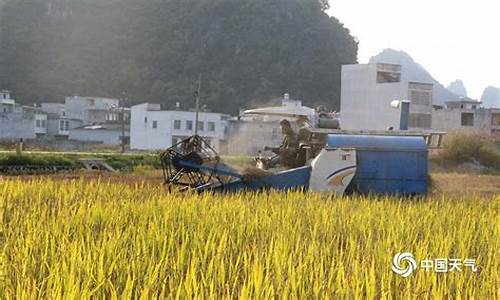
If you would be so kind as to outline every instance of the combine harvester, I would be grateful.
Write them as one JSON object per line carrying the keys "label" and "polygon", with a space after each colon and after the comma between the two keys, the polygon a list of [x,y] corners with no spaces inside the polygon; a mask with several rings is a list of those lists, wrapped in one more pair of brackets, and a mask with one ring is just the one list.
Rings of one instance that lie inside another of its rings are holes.
{"label": "combine harvester", "polygon": [[428,149],[439,147],[444,133],[420,133],[404,131],[369,132],[351,132],[334,129],[311,127],[310,132],[312,137],[311,144],[306,147],[308,155],[306,164],[302,167],[280,171],[263,171],[256,175],[242,174],[223,163],[216,151],[199,136],[195,135],[185,140],[161,153],[161,157],[166,185],[198,191],[213,191],[236,192],[244,190],[254,191],[261,190],[307,190],[339,194],[349,193],[410,196],[427,194],[429,182],[428,177]]}

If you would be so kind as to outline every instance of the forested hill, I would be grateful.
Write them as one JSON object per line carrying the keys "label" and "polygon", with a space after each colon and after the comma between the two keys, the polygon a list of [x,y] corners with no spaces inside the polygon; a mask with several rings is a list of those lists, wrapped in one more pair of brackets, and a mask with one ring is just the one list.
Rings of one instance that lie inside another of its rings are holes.
{"label": "forested hill", "polygon": [[202,100],[213,110],[235,113],[240,106],[249,107],[258,103],[264,103],[287,92],[311,105],[324,104],[338,109],[340,93],[340,72],[342,64],[356,63],[357,57],[357,42],[339,21],[325,13],[326,0],[10,0],[0,0],[4,2],[0,17],[0,87],[12,90],[19,101],[26,103],[61,100],[64,96],[72,94],[119,97],[124,90],[134,102],[149,101],[171,105],[179,101],[186,107],[192,105],[198,73],[203,73]]}

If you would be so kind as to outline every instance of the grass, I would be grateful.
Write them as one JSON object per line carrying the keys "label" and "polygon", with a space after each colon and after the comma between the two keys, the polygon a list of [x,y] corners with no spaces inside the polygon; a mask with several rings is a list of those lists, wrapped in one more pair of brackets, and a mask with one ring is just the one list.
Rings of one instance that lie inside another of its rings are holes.
{"label": "grass", "polygon": [[432,158],[432,161],[443,165],[454,165],[469,162],[477,162],[484,166],[493,170],[500,171],[500,140],[495,139],[491,136],[487,136],[475,133],[457,133],[449,135],[445,138],[442,150],[437,155]]}
{"label": "grass", "polygon": [[[443,197],[417,201],[383,198],[330,198],[320,194],[287,193],[216,195],[168,194],[164,189],[140,185],[109,184],[99,181],[76,181],[58,182],[41,179],[26,182],[0,179],[0,201],[3,207],[2,258],[5,272],[0,283],[0,298],[214,298],[294,298],[298,299],[341,298],[462,298],[493,299],[499,296],[500,264],[498,258],[500,197],[448,198]],[[410,250],[418,258],[476,258],[480,270],[476,273],[469,271],[444,274],[419,271],[405,279],[393,273],[390,266],[394,253]]]}
{"label": "grass", "polygon": [[28,155],[20,154],[22,155],[14,154],[0,154],[0,166],[76,166],[76,161],[73,159],[59,155]]}
{"label": "grass", "polygon": [[77,166],[79,158],[104,158],[114,169],[125,171],[131,171],[139,166],[147,166],[153,168],[160,168],[161,166],[157,155],[143,154],[124,155],[118,154],[94,154],[90,155],[74,154],[26,154],[0,153],[0,166],[24,166],[28,165],[33,166]]}

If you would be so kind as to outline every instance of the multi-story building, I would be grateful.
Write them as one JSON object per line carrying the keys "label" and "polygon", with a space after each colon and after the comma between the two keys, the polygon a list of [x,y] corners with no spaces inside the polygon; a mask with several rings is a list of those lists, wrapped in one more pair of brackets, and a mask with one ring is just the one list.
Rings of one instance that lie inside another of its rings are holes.
{"label": "multi-story building", "polygon": [[[195,117],[196,113],[194,111],[166,110],[162,111],[159,104],[153,104],[145,103],[131,107],[131,122],[130,143],[131,149],[142,150],[156,150],[165,149],[174,145],[195,133]],[[229,116],[221,113],[204,112],[200,112],[198,122],[198,134],[204,138],[215,150],[219,151],[224,140],[227,130],[227,124]]]}
{"label": "multi-story building", "polygon": [[129,143],[130,122],[130,109],[121,107],[118,99],[103,98],[97,97],[82,97],[74,96],[65,98],[65,103],[41,103],[42,110],[48,113],[49,134],[61,138],[69,139],[73,141],[99,143],[106,145],[120,145],[122,142]]}
{"label": "multi-story building", "polygon": [[24,106],[16,104],[14,99],[10,98],[10,92],[3,89],[0,93],[0,140],[8,140],[15,141],[21,139],[34,139],[43,136],[47,134],[47,115],[37,107]]}
{"label": "multi-story building", "polygon": [[72,97],[66,97],[64,108],[67,118],[72,119],[82,120],[85,125],[104,123],[109,120],[118,120],[120,101],[117,99],[94,97],[84,97],[74,96]]}
{"label": "multi-story building", "polygon": [[68,118],[66,113],[65,104],[61,103],[41,103],[41,110],[47,114],[47,134],[58,139],[68,139],[69,137],[70,130],[76,128],[83,126],[83,120]]}
{"label": "multi-story building", "polygon": [[342,70],[341,97],[341,109],[340,113],[341,123],[341,128],[347,130],[385,130],[389,128],[399,129],[400,121],[400,111],[392,107],[390,103],[396,100],[409,100],[411,103],[410,107],[409,126],[411,130],[421,130],[432,129],[433,84],[414,81],[403,74],[404,70],[400,65],[379,63],[369,64],[343,65]]}
{"label": "multi-story building", "polygon": [[492,108],[486,109],[481,107],[481,102],[466,98],[463,98],[458,100],[446,102],[445,106],[435,106],[433,112],[432,119],[433,129],[442,131],[451,132],[463,131],[476,132],[487,134],[500,135],[500,108]]}

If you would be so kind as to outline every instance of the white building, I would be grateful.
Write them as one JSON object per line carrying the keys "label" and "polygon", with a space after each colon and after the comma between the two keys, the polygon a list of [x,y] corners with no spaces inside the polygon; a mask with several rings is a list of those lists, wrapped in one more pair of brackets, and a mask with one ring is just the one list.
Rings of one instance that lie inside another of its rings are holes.
{"label": "white building", "polygon": [[[84,97],[75,96],[71,97],[66,97],[65,100],[64,110],[67,118],[72,119],[82,120],[85,125],[101,123],[113,118],[113,113],[120,105],[120,101],[116,99],[97,97]],[[114,112],[114,117],[117,118],[118,112]]]}
{"label": "white building", "polygon": [[125,144],[128,144],[129,136],[130,129],[128,124],[123,124],[115,123],[111,123],[109,122],[104,124],[83,126],[75,128],[69,131],[69,140],[76,141],[92,143],[99,143],[103,145],[121,145],[123,136],[125,139]]}
{"label": "white building", "polygon": [[470,99],[461,99],[456,101],[448,101],[444,107],[440,106],[436,106],[433,112],[433,118],[432,123],[435,130],[450,132],[457,132],[462,131],[483,133],[484,134],[500,135],[500,109],[491,108],[487,109],[481,107],[481,102]]}
{"label": "white building", "polygon": [[289,94],[285,94],[280,106],[258,108],[244,111],[239,118],[231,120],[229,133],[226,145],[226,153],[232,155],[255,155],[267,146],[276,147],[281,144],[283,137],[279,123],[283,119],[288,119],[294,127],[297,119],[296,116],[303,115],[308,116],[310,121],[314,119],[316,113],[314,109],[303,105],[301,100],[291,100]]}
{"label": "white building", "polygon": [[46,135],[47,131],[47,115],[38,108],[29,106],[24,106],[16,104],[14,99],[10,99],[10,92],[3,89],[0,93],[0,140],[6,140],[15,141],[21,139],[34,139]]}
{"label": "white building", "polygon": [[391,127],[398,130],[400,123],[400,111],[390,106],[393,100],[411,100],[409,125],[410,129],[430,129],[432,120],[432,102],[433,84],[401,79],[406,77],[401,75],[404,71],[400,65],[375,63],[377,64],[364,64],[346,65],[342,66],[341,99],[341,128],[347,130],[385,130]]}
{"label": "white building", "polygon": [[[114,99],[98,97],[84,97],[74,96],[65,98],[65,103],[41,103],[42,110],[48,114],[48,129],[49,134],[58,138],[68,139],[74,141],[100,143],[106,145],[120,145],[123,138],[128,145],[129,135],[129,129],[130,109],[121,107],[119,99]],[[123,113],[125,131],[124,136],[122,133],[122,115]]]}
{"label": "white building", "polygon": [[[159,150],[168,148],[186,138],[194,134],[195,128],[194,124],[195,120],[195,112],[191,111],[184,111],[176,110],[162,111],[159,104],[153,104],[145,103],[131,107],[131,120],[130,143],[131,149],[140,150]],[[200,112],[199,117],[198,134],[213,146],[216,151],[220,151],[221,145],[225,139],[225,135],[227,131],[227,121],[229,116],[224,114],[207,112]]]}

